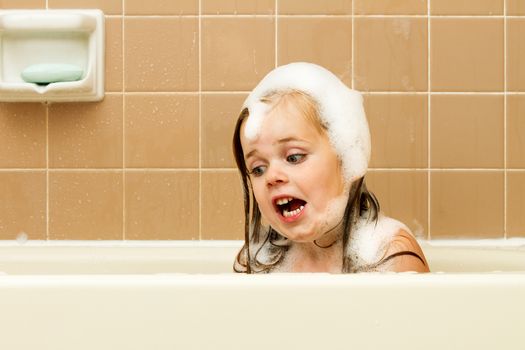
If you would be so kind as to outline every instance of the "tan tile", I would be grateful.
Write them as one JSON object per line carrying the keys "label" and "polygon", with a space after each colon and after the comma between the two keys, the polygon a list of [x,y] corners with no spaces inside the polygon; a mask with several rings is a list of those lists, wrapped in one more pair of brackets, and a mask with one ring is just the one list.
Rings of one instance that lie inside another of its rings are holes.
{"label": "tan tile", "polygon": [[108,18],[105,22],[106,39],[105,50],[106,48],[105,61],[105,88],[106,92],[120,92],[123,88],[123,71],[122,22],[122,18]]}
{"label": "tan tile", "polygon": [[382,91],[427,91],[427,20],[423,18],[356,18],[355,23],[355,79],[355,85],[358,90],[367,91],[371,90]]}
{"label": "tan tile", "polygon": [[99,9],[103,11],[106,15],[117,15],[122,14],[122,4],[123,0],[47,0],[50,9],[68,8],[89,9]]}
{"label": "tan tile", "polygon": [[244,238],[244,212],[242,192],[242,187],[240,177],[236,171],[231,171],[225,172],[219,171],[215,172],[202,172],[202,239],[209,239],[240,240]]}
{"label": "tan tile", "polygon": [[523,39],[525,36],[525,18],[509,18],[507,21],[507,90],[512,91],[518,91],[525,92],[525,43]]}
{"label": "tan tile", "polygon": [[454,0],[432,0],[430,3],[430,11],[431,15],[503,15],[504,5],[504,0],[460,0],[462,1]]}
{"label": "tan tile", "polygon": [[[279,18],[278,29],[278,65],[301,61],[316,63],[330,70],[339,77],[342,81],[351,87],[352,29],[352,22],[351,18],[324,17],[326,18]],[[297,40],[300,36],[301,40]]]}
{"label": "tan tile", "polygon": [[431,89],[435,91],[503,91],[503,19],[440,18],[432,18],[431,23]]}
{"label": "tan tile", "polygon": [[248,94],[203,94],[202,99],[202,165],[206,168],[234,168],[236,167],[232,149],[232,141],[235,124],[239,116],[242,104]]}
{"label": "tan tile", "polygon": [[71,103],[52,104],[49,108],[49,167],[54,168],[122,168],[123,156],[122,140],[123,136],[122,125],[123,112],[121,95],[106,95],[102,102]]}
{"label": "tan tile", "polygon": [[128,15],[197,15],[199,10],[199,0],[179,0],[175,1],[171,0],[158,0],[146,2],[142,0],[125,0],[125,14]]}
{"label": "tan tile", "polygon": [[198,109],[198,97],[194,95],[155,95],[130,95],[126,97],[126,128],[125,132],[126,158],[126,166],[136,168],[148,167],[163,168],[185,168],[198,167],[199,118]]}
{"label": "tan tile", "polygon": [[21,240],[28,239],[32,240],[35,239],[39,240],[46,239],[46,175],[45,171],[20,172],[13,171],[0,172],[0,239],[5,239],[12,240],[17,238]]}
{"label": "tan tile", "polygon": [[507,237],[525,237],[525,172],[509,172],[507,175],[507,198],[508,202],[507,207]]}
{"label": "tan tile", "polygon": [[525,96],[521,95],[508,95],[507,98],[507,167],[512,168],[518,168],[525,169]]}
{"label": "tan tile", "polygon": [[428,223],[427,172],[405,171],[369,171],[366,176],[367,188],[376,195],[380,204],[381,210],[387,216],[392,217],[402,222],[409,227],[417,237],[426,238],[428,233]]}
{"label": "tan tile", "polygon": [[165,18],[161,17],[145,18],[125,18],[125,90],[130,91],[196,91],[198,87],[198,42],[198,18]]}
{"label": "tan tile", "polygon": [[427,136],[428,123],[427,108],[427,95],[365,95],[365,109],[370,128],[372,143],[372,155],[369,167],[384,168],[388,167],[401,168],[418,168],[427,167],[427,151],[428,147]]}
{"label": "tan tile", "polygon": [[46,6],[46,0],[0,0],[0,9],[44,9]]}
{"label": "tan tile", "polygon": [[93,171],[79,172],[55,172],[51,171],[49,175],[49,239],[68,240],[97,240],[104,239],[119,240],[123,238],[123,175],[121,171],[109,172],[97,172]]}
{"label": "tan tile", "polygon": [[504,155],[504,97],[495,95],[432,95],[431,100],[431,167],[438,168],[502,168]]}
{"label": "tan tile", "polygon": [[319,14],[342,15],[352,15],[352,0],[332,0],[328,1],[318,0],[310,0],[306,1],[302,0],[278,0],[278,10],[279,14],[290,15],[314,15]]}
{"label": "tan tile", "polygon": [[126,227],[125,239],[134,240],[160,240],[199,239],[199,175],[197,171],[185,172],[170,172],[166,171],[156,172],[149,172],[140,171],[126,173],[126,213],[125,217]]}
{"label": "tan tile", "polygon": [[270,18],[203,18],[202,23],[203,32],[202,45],[202,85],[204,90],[234,91],[251,90],[275,66],[274,41],[274,20]]}
{"label": "tan tile", "polygon": [[523,0],[507,0],[506,4],[507,14],[508,15],[518,16],[519,15],[525,15],[525,1]]}
{"label": "tan tile", "polygon": [[202,0],[202,10],[204,15],[237,14],[251,14],[270,15],[274,13],[275,9],[275,0],[245,0],[241,1],[235,0]]}
{"label": "tan tile", "polygon": [[354,13],[360,15],[427,15],[427,0],[376,0],[372,1],[368,0],[354,0]]}
{"label": "tan tile", "polygon": [[503,237],[504,187],[504,177],[503,172],[431,172],[431,226],[430,230],[432,238],[498,238]]}
{"label": "tan tile", "polygon": [[0,168],[40,168],[46,166],[46,108],[44,105],[35,103],[0,103]]}

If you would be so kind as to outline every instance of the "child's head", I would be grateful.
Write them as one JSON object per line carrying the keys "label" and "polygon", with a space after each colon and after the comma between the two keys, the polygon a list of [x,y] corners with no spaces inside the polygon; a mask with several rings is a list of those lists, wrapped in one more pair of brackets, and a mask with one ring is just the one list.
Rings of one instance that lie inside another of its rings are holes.
{"label": "child's head", "polygon": [[[349,89],[336,77],[324,68],[309,63],[298,63],[280,67],[269,73],[252,92],[245,102],[236,127],[233,141],[235,157],[243,180],[245,205],[245,256],[239,255],[239,263],[249,271],[250,267],[246,259],[250,260],[249,242],[259,243],[261,227],[261,214],[270,227],[262,244],[282,241],[282,235],[291,241],[314,242],[344,220],[345,230],[348,225],[350,208],[361,206],[360,199],[362,179],[366,171],[370,152],[370,144],[368,128],[362,105],[362,99],[359,93]],[[282,256],[283,247],[277,255]]]}
{"label": "child's head", "polygon": [[239,136],[242,150],[237,150],[244,161],[242,172],[244,176],[248,175],[253,194],[264,219],[270,226],[289,239],[301,242],[312,242],[334,227],[341,221],[347,201],[347,193],[341,167],[341,161],[330,142],[326,130],[319,117],[315,101],[304,93],[292,90],[272,93],[261,100],[268,105],[267,112],[260,124],[260,129],[255,137],[250,138],[246,136],[249,120],[244,117],[241,123]]}

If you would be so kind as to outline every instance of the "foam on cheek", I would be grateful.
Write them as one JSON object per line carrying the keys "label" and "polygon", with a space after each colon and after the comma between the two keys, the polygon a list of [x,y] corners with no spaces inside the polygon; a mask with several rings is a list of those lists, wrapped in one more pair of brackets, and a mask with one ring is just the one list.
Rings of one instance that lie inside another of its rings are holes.
{"label": "foam on cheek", "polygon": [[343,194],[342,194],[330,200],[328,203],[323,216],[323,222],[321,223],[320,232],[324,233],[336,227],[340,223],[344,216],[344,212],[348,201],[348,192],[344,190]]}
{"label": "foam on cheek", "polygon": [[244,136],[249,140],[255,140],[258,136],[260,134],[260,130],[263,122],[264,117],[267,113],[269,107],[267,104],[257,101],[250,106],[249,111],[249,115],[246,122],[244,130]]}

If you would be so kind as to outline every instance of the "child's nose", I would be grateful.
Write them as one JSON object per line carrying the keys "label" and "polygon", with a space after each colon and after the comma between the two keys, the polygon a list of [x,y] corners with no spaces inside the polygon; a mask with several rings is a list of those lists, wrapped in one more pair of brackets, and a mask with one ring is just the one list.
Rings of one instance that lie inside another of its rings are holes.
{"label": "child's nose", "polygon": [[267,170],[267,175],[266,179],[268,187],[269,186],[273,186],[284,183],[288,182],[288,179],[286,174],[282,170],[282,169],[277,166],[270,166]]}

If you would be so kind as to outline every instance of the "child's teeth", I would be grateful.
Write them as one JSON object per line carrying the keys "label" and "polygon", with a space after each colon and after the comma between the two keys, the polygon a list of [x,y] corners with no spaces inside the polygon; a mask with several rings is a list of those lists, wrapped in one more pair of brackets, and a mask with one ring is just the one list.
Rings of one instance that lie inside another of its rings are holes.
{"label": "child's teeth", "polygon": [[291,217],[296,215],[300,213],[304,208],[304,206],[300,206],[298,209],[291,211],[289,211],[285,209],[283,212],[283,216],[286,217]]}
{"label": "child's teeth", "polygon": [[294,199],[291,197],[287,197],[289,198],[282,198],[277,200],[276,203],[277,205],[281,205],[286,204]]}

